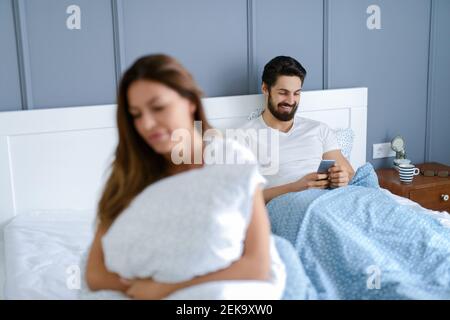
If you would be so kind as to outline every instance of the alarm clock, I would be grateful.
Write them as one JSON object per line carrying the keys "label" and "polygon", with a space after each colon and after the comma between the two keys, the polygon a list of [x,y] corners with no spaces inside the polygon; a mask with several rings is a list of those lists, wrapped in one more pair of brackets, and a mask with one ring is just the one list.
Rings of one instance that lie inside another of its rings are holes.
{"label": "alarm clock", "polygon": [[408,159],[406,159],[405,142],[402,136],[397,136],[392,139],[391,144],[391,149],[396,152],[396,156],[393,162],[394,162],[394,166],[396,167],[401,164],[409,164],[412,162]]}

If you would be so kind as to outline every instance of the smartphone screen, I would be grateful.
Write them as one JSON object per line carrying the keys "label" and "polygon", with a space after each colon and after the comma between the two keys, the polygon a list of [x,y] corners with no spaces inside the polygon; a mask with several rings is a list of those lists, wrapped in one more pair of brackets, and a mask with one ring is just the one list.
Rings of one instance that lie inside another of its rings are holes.
{"label": "smartphone screen", "polygon": [[322,160],[317,171],[319,173],[328,173],[328,170],[335,164],[335,160]]}

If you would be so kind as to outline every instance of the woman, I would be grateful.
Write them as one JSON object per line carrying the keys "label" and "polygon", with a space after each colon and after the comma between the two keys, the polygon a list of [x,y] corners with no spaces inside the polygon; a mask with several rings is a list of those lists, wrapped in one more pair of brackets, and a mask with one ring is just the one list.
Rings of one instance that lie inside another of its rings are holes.
{"label": "woman", "polygon": [[[125,73],[119,87],[117,118],[119,141],[111,171],[98,207],[98,227],[89,253],[86,271],[86,282],[91,290],[118,290],[132,298],[143,299],[161,299],[181,289],[207,282],[221,280],[267,280],[270,272],[270,255],[269,251],[270,229],[261,187],[257,187],[254,193],[253,206],[244,244],[242,257],[224,269],[201,276],[179,283],[159,283],[150,279],[122,279],[118,274],[107,271],[101,240],[115,220],[137,195],[150,185],[156,182],[189,170],[201,168],[205,165],[204,160],[194,164],[186,163],[176,165],[172,159],[174,149],[178,143],[170,138],[176,130],[183,129],[194,138],[189,141],[202,141],[201,133],[193,125],[194,121],[201,121],[203,131],[209,128],[202,108],[201,93],[190,74],[173,58],[163,55],[151,55],[140,59]],[[204,151],[201,143],[188,145],[192,154]]]}

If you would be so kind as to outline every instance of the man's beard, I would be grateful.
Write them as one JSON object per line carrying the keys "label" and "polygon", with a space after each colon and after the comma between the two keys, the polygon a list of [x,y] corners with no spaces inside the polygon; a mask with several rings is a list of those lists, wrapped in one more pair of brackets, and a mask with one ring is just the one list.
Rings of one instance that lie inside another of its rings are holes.
{"label": "man's beard", "polygon": [[272,115],[277,119],[284,122],[289,121],[293,119],[298,108],[299,103],[295,103],[291,105],[287,103],[280,103],[279,102],[278,107],[283,106],[287,106],[292,108],[292,109],[289,113],[283,112],[278,112],[277,108],[273,105],[272,101],[272,97],[269,91],[268,104],[268,108]]}

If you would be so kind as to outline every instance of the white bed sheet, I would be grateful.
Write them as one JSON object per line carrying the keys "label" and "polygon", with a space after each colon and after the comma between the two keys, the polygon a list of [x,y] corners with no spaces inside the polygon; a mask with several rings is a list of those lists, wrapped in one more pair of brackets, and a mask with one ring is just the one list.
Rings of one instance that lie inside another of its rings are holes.
{"label": "white bed sheet", "polygon": [[400,204],[409,206],[414,209],[423,213],[429,214],[439,221],[443,226],[450,228],[450,215],[449,213],[444,211],[440,212],[441,211],[436,211],[424,208],[417,203],[407,198],[402,197],[394,194],[389,191],[389,190],[382,188],[380,189],[386,194],[392,198],[398,203]]}
{"label": "white bed sheet", "polygon": [[[6,281],[4,289],[4,298],[9,299],[77,299],[78,293],[77,281],[81,285],[81,269],[76,270],[80,265],[80,259],[92,240],[94,227],[94,212],[87,212],[66,211],[62,212],[37,212],[18,216],[4,229],[4,237],[5,271]],[[411,200],[394,195],[387,190],[383,189],[385,193],[392,197],[398,202],[416,208],[419,212],[432,215],[443,224],[450,228],[450,215],[445,212],[439,212],[424,209]]]}
{"label": "white bed sheet", "polygon": [[5,265],[4,260],[5,262],[4,248],[4,244],[3,237],[0,237],[0,300],[4,300],[5,299],[4,294],[4,281],[6,277],[5,269]]}
{"label": "white bed sheet", "polygon": [[90,212],[77,212],[73,211],[51,212],[46,211],[20,215],[4,228],[5,263],[6,279],[4,289],[4,299],[76,299],[78,295],[77,286],[81,279],[79,265],[81,256],[92,241],[94,214]]}

